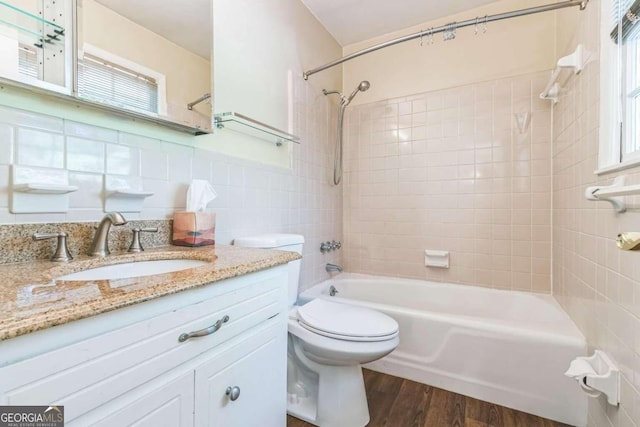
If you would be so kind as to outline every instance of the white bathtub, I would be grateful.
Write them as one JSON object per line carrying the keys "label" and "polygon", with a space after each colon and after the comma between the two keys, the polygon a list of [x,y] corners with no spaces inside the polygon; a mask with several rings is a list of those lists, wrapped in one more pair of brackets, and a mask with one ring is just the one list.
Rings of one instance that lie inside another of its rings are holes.
{"label": "white bathtub", "polygon": [[[587,398],[575,381],[563,375],[572,359],[586,354],[585,338],[552,296],[522,292],[495,290],[478,287],[345,273],[312,287],[300,295],[300,304],[319,297],[372,308],[392,316],[400,324],[400,346],[388,356],[366,367],[423,383],[576,426],[586,426]],[[335,297],[329,296],[329,288],[332,284],[339,292]]]}

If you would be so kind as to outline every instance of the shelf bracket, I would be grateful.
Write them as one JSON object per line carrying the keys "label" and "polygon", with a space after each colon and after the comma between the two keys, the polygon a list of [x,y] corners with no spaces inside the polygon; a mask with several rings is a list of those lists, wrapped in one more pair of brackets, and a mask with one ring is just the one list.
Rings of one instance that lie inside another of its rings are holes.
{"label": "shelf bracket", "polygon": [[611,190],[619,189],[625,186],[626,176],[619,176],[614,179],[612,184],[608,186],[590,186],[585,191],[585,199],[592,201],[605,201],[611,203],[614,209],[618,213],[622,213],[626,211],[626,206],[622,197],[607,195],[607,192],[612,192]]}

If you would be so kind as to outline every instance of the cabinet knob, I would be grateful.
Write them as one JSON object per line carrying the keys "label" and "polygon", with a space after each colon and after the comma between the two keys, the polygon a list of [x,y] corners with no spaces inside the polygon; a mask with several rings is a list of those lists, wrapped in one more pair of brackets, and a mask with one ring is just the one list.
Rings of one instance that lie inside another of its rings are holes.
{"label": "cabinet knob", "polygon": [[231,401],[235,401],[239,398],[240,394],[240,389],[237,385],[233,387],[228,387],[225,394],[228,396]]}

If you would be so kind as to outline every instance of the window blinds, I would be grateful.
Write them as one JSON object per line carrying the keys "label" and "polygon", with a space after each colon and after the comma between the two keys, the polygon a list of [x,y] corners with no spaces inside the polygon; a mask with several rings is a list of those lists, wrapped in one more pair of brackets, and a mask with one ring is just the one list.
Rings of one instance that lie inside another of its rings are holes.
{"label": "window blinds", "polygon": [[613,15],[613,25],[614,27],[610,34],[615,43],[618,43],[619,38],[622,38],[623,43],[632,38],[636,37],[640,28],[640,0],[614,0]]}
{"label": "window blinds", "polygon": [[158,86],[156,81],[152,78],[145,76],[96,57],[85,54],[82,60],[78,60],[78,96],[95,100],[119,107],[147,112],[158,113]]}
{"label": "window blinds", "polygon": [[37,78],[39,77],[39,67],[37,57],[37,52],[35,51],[21,46],[19,49],[18,62],[18,70],[20,74],[30,77]]}

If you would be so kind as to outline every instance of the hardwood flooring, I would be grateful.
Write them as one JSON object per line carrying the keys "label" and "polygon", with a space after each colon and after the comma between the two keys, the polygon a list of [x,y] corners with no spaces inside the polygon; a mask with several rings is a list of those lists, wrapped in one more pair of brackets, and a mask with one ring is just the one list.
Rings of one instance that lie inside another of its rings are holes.
{"label": "hardwood flooring", "polygon": [[[369,427],[569,427],[564,424],[545,419],[532,415],[408,380],[364,369],[363,371],[370,414]],[[313,427],[312,425],[288,415],[286,427]]]}

